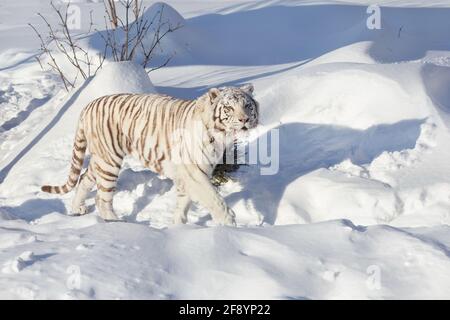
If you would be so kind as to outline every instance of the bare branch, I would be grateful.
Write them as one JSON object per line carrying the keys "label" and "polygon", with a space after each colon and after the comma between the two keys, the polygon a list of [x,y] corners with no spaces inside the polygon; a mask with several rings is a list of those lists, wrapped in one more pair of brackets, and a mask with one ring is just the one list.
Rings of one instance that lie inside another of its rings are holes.
{"label": "bare branch", "polygon": [[[115,61],[130,61],[139,58],[141,64],[145,69],[149,65],[157,50],[163,52],[162,41],[166,36],[182,27],[181,25],[172,26],[169,21],[163,21],[164,5],[151,17],[146,17],[142,0],[122,0],[118,2],[114,0],[103,0],[105,13],[104,17],[105,29],[100,31],[94,27],[92,11],[89,12],[90,24],[87,32],[74,36],[68,26],[68,14],[70,1],[65,8],[57,7],[52,1],[50,4],[58,19],[57,24],[51,25],[45,16],[38,12],[38,16],[43,20],[47,30],[47,35],[45,39],[34,26],[29,24],[40,40],[40,54],[36,59],[42,68],[48,67],[59,75],[66,89],[74,87],[79,77],[85,79],[97,73],[108,56]],[[93,55],[78,42],[85,36],[92,34],[93,29],[104,42],[103,52],[99,52]],[[63,73],[70,71],[63,70],[57,61],[56,54],[62,55],[76,72],[70,72],[72,81]],[[171,54],[161,65],[151,68],[148,73],[166,66],[176,54]],[[117,2],[121,7],[124,13],[121,18],[117,11]],[[48,57],[48,62],[44,63],[41,59],[42,55]]]}
{"label": "bare branch", "polygon": [[175,56],[176,52],[175,54],[166,59],[166,61],[162,64],[160,66],[156,67],[153,68],[146,72],[149,73],[153,71],[157,70],[168,65],[168,64],[172,59]]}
{"label": "bare branch", "polygon": [[[78,42],[78,40],[73,37],[68,25],[68,14],[70,2],[66,5],[64,12],[52,2],[50,4],[58,19],[57,30],[50,24],[46,17],[39,13],[37,14],[43,21],[47,29],[48,35],[46,41],[39,32],[33,25],[29,24],[39,38],[41,45],[40,52],[40,56],[45,55],[49,60],[46,64],[50,69],[59,75],[67,91],[70,87],[74,87],[80,75],[84,79],[96,74],[103,64],[106,56],[107,45],[103,54],[98,54],[98,64],[93,73],[94,64],[93,59],[88,50],[83,48]],[[76,73],[71,82],[66,75],[55,57],[56,53],[61,54],[70,64],[76,70],[70,74]],[[88,34],[90,34],[93,26],[92,10],[90,13],[90,22]],[[37,59],[42,69],[44,65],[39,57]]]}
{"label": "bare branch", "polygon": [[[144,14],[146,9],[143,5],[143,1],[135,0],[120,0],[119,3],[124,9],[124,20],[117,16],[116,7],[112,8],[110,4],[104,1],[105,9],[108,19],[105,18],[105,35],[100,34],[105,43],[111,50],[112,58],[116,61],[127,61],[135,59],[139,51],[142,55],[142,59],[141,63],[144,68],[148,66],[154,55],[156,49],[161,47],[161,43],[164,37],[182,27],[180,24],[172,26],[169,21],[163,21],[164,3],[152,18],[147,18]],[[123,38],[121,42],[116,41],[116,30],[120,31]],[[156,69],[160,68],[166,65],[170,62],[174,55],[173,55],[157,68]],[[130,10],[133,10],[134,20],[130,20]],[[152,29],[152,35],[151,42],[147,40]],[[114,19],[117,24],[111,23]],[[115,14],[115,18],[111,17]]]}

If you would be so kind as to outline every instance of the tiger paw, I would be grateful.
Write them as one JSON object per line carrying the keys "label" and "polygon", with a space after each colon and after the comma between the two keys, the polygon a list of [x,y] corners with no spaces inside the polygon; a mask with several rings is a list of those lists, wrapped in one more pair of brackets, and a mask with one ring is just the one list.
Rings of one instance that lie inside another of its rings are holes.
{"label": "tiger paw", "polygon": [[78,216],[85,215],[87,212],[87,208],[84,204],[82,205],[81,205],[76,208],[73,207],[71,211],[70,215],[74,216]]}
{"label": "tiger paw", "polygon": [[186,224],[187,222],[187,217],[183,216],[184,215],[179,215],[175,214],[174,219],[174,224]]}
{"label": "tiger paw", "polygon": [[112,211],[99,211],[99,216],[106,222],[115,222],[124,221],[124,220],[120,218]]}

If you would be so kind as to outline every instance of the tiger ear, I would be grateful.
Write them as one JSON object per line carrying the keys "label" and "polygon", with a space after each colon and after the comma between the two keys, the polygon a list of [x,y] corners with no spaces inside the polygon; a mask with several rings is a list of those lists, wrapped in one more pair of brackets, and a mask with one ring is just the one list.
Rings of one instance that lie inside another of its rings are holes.
{"label": "tiger ear", "polygon": [[220,92],[220,90],[216,88],[211,88],[210,90],[209,88],[208,95],[210,99],[211,103],[219,96]]}
{"label": "tiger ear", "polygon": [[238,88],[241,89],[243,91],[244,91],[251,95],[253,94],[254,88],[253,84],[250,83],[246,84]]}

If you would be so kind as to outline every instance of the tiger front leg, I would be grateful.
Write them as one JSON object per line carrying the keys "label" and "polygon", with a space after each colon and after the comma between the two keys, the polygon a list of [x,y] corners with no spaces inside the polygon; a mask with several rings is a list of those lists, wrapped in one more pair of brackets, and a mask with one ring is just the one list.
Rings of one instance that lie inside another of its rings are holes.
{"label": "tiger front leg", "polygon": [[106,221],[118,221],[120,220],[116,214],[114,212],[112,203],[113,196],[113,192],[108,192],[98,191],[97,194],[95,202],[96,202],[96,206],[99,212],[100,217]]}
{"label": "tiger front leg", "polygon": [[187,214],[192,201],[186,191],[186,189],[183,182],[179,180],[175,182],[177,193],[176,207],[174,211],[174,216],[173,220],[175,224],[185,224],[187,221]]}
{"label": "tiger front leg", "polygon": [[191,202],[191,200],[187,195],[183,194],[178,194],[177,197],[177,201],[176,208],[174,212],[174,223],[177,224],[186,224],[187,220],[187,213],[188,213]]}
{"label": "tiger front leg", "polygon": [[220,196],[215,188],[211,183],[209,177],[198,169],[191,169],[188,175],[184,175],[186,191],[191,199],[207,209],[211,214],[215,222],[222,225],[232,226],[236,226],[235,218],[235,214],[231,208],[229,208],[224,199]]}

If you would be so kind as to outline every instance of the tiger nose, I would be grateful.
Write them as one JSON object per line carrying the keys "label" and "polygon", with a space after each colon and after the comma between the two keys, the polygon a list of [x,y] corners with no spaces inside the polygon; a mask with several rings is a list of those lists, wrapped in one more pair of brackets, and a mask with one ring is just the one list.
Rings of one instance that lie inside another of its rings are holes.
{"label": "tiger nose", "polygon": [[240,118],[239,121],[245,124],[246,123],[250,120],[249,119],[248,117],[242,117],[244,118]]}

